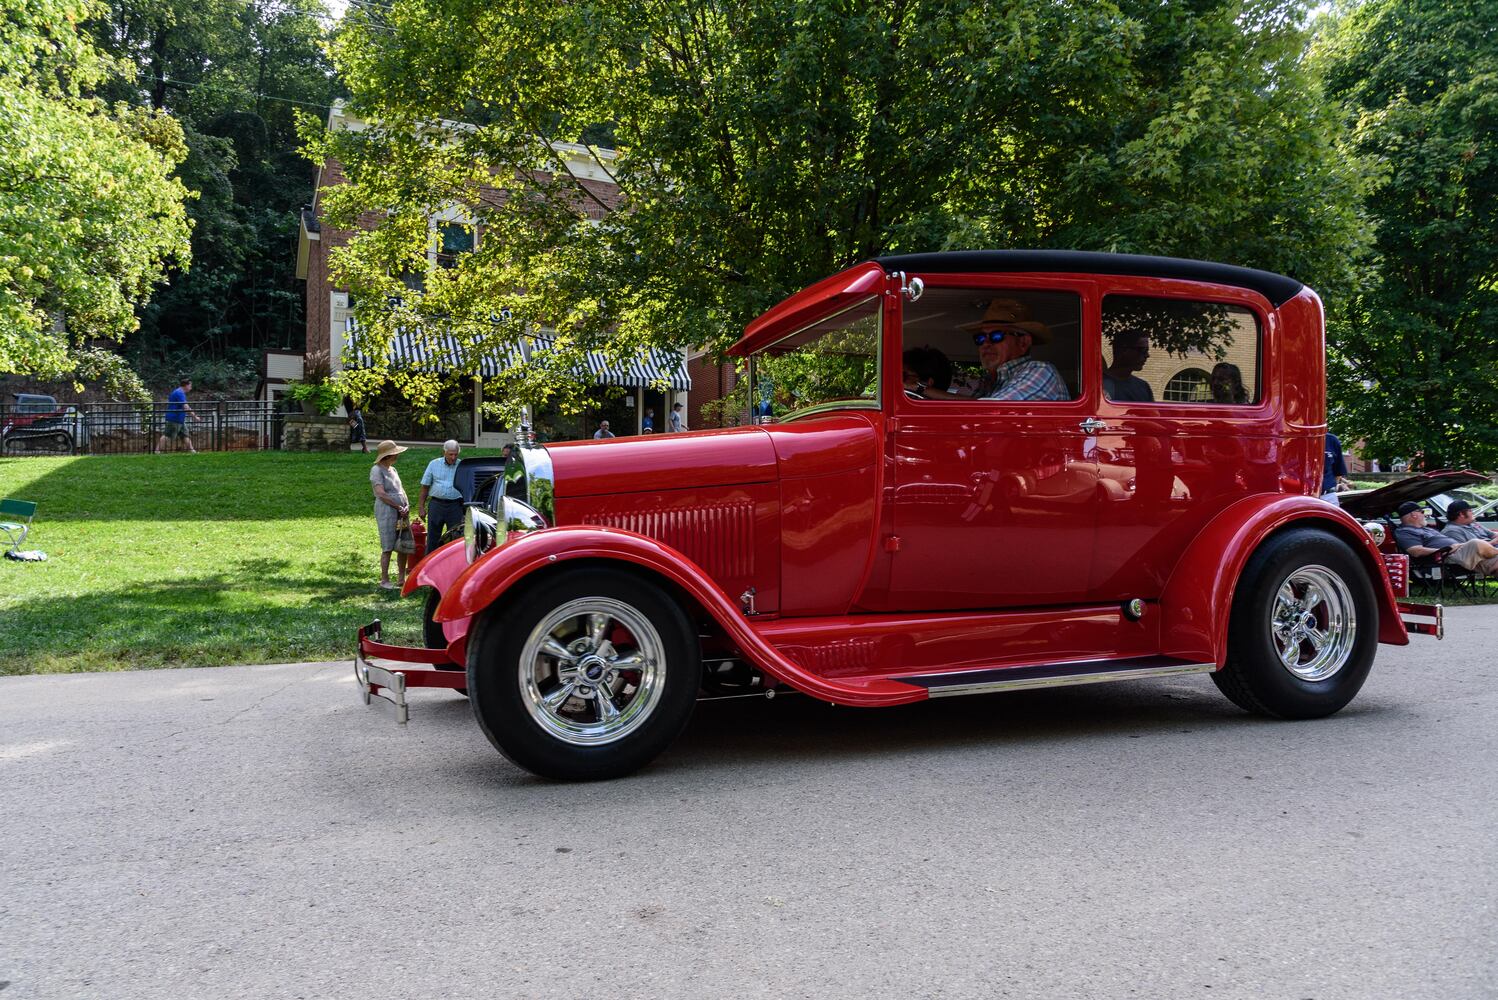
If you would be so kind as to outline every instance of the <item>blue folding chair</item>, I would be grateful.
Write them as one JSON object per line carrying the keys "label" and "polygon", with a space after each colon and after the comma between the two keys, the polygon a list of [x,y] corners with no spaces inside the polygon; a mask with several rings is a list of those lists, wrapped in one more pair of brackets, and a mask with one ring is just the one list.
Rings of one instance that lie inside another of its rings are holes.
{"label": "blue folding chair", "polygon": [[10,543],[7,552],[15,552],[28,535],[32,525],[37,503],[6,498],[0,501],[0,532],[5,533]]}

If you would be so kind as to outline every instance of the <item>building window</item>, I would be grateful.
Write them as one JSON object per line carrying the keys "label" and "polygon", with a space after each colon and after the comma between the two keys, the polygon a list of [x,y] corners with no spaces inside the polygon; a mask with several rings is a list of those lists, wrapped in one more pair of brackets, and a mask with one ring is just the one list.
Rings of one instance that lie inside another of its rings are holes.
{"label": "building window", "polygon": [[1189,367],[1179,371],[1167,381],[1162,394],[1162,402],[1209,402],[1211,398],[1209,373],[1199,368]]}
{"label": "building window", "polygon": [[437,267],[449,269],[457,266],[459,254],[471,252],[476,248],[476,234],[475,227],[458,223],[440,223],[437,228],[437,248],[435,262]]}

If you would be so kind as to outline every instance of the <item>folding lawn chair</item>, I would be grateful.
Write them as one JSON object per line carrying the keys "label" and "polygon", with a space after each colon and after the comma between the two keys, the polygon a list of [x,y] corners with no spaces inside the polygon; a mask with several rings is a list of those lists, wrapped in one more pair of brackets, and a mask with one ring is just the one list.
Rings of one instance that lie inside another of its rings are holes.
{"label": "folding lawn chair", "polygon": [[25,558],[27,554],[18,552],[19,547],[26,538],[31,528],[37,503],[7,498],[0,500],[0,532],[6,534],[9,545],[5,552],[6,557],[14,558]]}

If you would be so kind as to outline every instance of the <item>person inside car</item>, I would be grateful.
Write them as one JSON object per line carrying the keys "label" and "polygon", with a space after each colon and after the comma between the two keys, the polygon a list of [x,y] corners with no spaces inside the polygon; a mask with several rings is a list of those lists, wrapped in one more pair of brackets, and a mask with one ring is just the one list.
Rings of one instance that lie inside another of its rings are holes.
{"label": "person inside car", "polygon": [[1112,350],[1112,361],[1103,373],[1104,392],[1109,400],[1126,402],[1155,402],[1151,385],[1135,374],[1144,367],[1149,357],[1149,335],[1144,331],[1128,328],[1111,333],[1109,338]]}
{"label": "person inside car", "polygon": [[944,392],[949,390],[952,379],[952,367],[944,352],[932,347],[923,346],[906,349],[902,355],[902,380],[905,391],[921,395],[927,387]]}
{"label": "person inside car", "polygon": [[1229,362],[1219,362],[1214,367],[1210,375],[1209,384],[1213,404],[1247,404],[1248,396],[1239,367]]}
{"label": "person inside car", "polygon": [[1498,543],[1498,537],[1492,530],[1475,523],[1476,516],[1469,502],[1462,500],[1455,500],[1446,509],[1447,524],[1442,533],[1459,541],[1478,540],[1490,543]]}
{"label": "person inside car", "polygon": [[1401,550],[1412,557],[1433,556],[1445,552],[1445,561],[1469,570],[1477,570],[1489,575],[1498,575],[1498,547],[1482,539],[1461,540],[1427,526],[1425,509],[1416,501],[1406,501],[1397,509],[1401,524],[1394,530],[1396,542]]}
{"label": "person inside car", "polygon": [[1050,342],[1050,328],[1033,319],[1028,307],[1014,298],[997,298],[989,301],[982,319],[958,327],[972,333],[984,373],[971,397],[927,386],[920,394],[926,399],[978,399],[1024,401],[1062,401],[1071,398],[1066,383],[1054,365],[1028,356],[1033,344]]}

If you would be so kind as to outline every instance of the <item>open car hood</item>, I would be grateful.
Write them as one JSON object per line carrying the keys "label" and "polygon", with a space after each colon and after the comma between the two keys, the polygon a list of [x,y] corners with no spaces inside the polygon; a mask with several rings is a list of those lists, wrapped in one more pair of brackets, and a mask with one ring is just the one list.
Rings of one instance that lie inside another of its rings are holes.
{"label": "open car hood", "polygon": [[1342,508],[1354,517],[1369,518],[1392,513],[1401,504],[1407,501],[1422,501],[1438,494],[1469,485],[1490,483],[1489,477],[1473,471],[1437,470],[1406,478],[1361,495],[1339,498]]}

